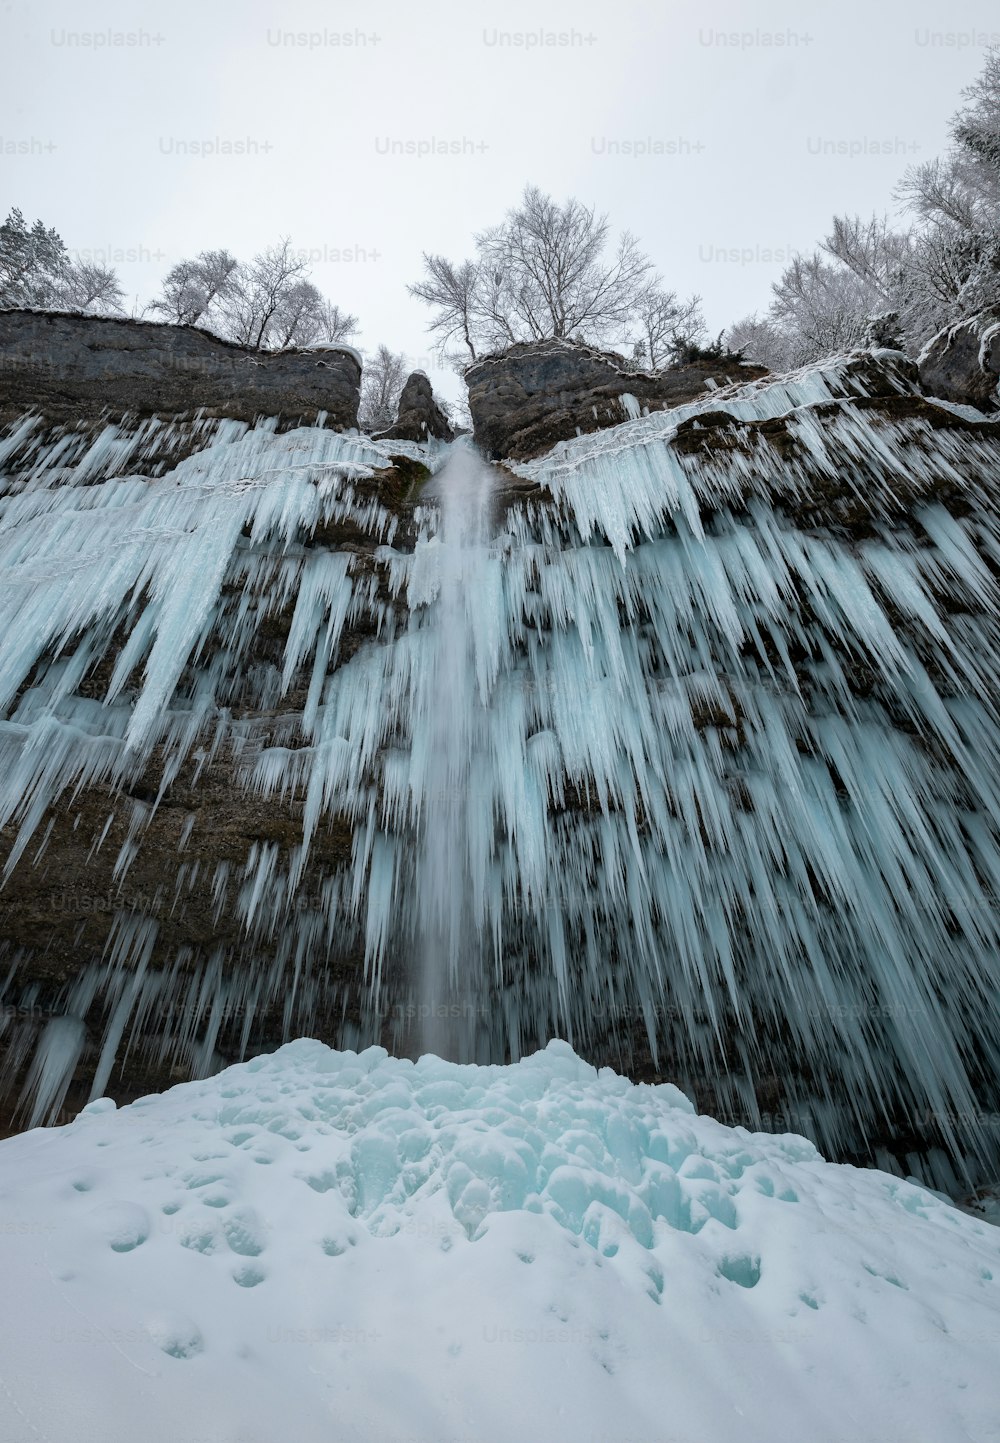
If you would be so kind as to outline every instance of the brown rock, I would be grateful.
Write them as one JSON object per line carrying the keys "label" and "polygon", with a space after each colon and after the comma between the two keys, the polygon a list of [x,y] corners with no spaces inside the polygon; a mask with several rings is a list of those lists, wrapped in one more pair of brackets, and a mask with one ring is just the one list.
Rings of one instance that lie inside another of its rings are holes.
{"label": "brown rock", "polygon": [[559,441],[623,423],[631,413],[622,397],[633,396],[641,410],[664,410],[704,396],[707,391],[736,381],[748,381],[767,374],[764,368],[737,362],[698,362],[655,373],[628,371],[623,357],[562,339],[516,344],[503,353],[474,363],[466,372],[475,441],[489,458],[524,460],[544,453]]}
{"label": "brown rock", "polygon": [[110,416],[189,415],[200,409],[207,414],[252,422],[260,416],[313,423],[318,413],[326,412],[327,424],[336,429],[356,427],[361,367],[352,351],[337,348],[259,352],[235,345],[193,326],[28,310],[0,310],[0,421],[12,421],[30,408],[42,411],[48,420],[78,423],[104,413]]}
{"label": "brown rock", "polygon": [[942,330],[925,346],[918,363],[921,387],[930,395],[959,403],[970,404],[989,412],[1000,409],[1000,308],[992,308]]}
{"label": "brown rock", "polygon": [[397,411],[397,417],[392,427],[380,434],[380,439],[394,439],[418,442],[434,439],[450,441],[455,437],[446,416],[435,400],[430,381],[423,372],[415,371],[408,378],[401,393]]}

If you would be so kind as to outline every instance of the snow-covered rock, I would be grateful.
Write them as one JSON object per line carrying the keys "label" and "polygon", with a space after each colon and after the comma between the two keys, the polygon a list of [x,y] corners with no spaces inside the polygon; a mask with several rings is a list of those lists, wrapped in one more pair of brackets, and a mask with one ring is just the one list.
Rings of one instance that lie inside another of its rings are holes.
{"label": "snow-covered rock", "polygon": [[1000,409],[1000,309],[992,308],[945,328],[927,343],[919,358],[920,381],[926,393],[952,401],[974,405],[985,411]]}
{"label": "snow-covered rock", "polygon": [[656,413],[703,395],[709,380],[721,385],[765,374],[764,369],[735,362],[700,362],[650,374],[627,366],[622,357],[581,343],[554,339],[513,345],[504,352],[475,362],[465,372],[475,440],[488,457],[521,460],[542,454],[562,440],[616,425],[634,413],[636,407]]}

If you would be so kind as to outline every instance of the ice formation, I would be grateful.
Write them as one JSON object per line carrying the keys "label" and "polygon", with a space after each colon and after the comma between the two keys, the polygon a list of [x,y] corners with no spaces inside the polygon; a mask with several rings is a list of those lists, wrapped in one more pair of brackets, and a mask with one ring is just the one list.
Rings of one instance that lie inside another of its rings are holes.
{"label": "ice formation", "polygon": [[[439,475],[438,484],[442,522],[424,558],[433,550],[433,579],[422,584],[435,603],[435,622],[428,636],[434,649],[415,674],[412,753],[420,766],[424,815],[414,902],[417,912],[419,962],[418,1047],[446,1058],[460,1052],[483,994],[482,929],[477,920],[475,902],[479,869],[474,865],[471,838],[482,830],[475,820],[476,788],[474,781],[488,760],[490,692],[476,669],[476,611],[468,597],[482,582],[481,570],[490,567],[490,501],[492,473],[468,444],[461,444]],[[411,598],[420,594],[411,582]]]}
{"label": "ice formation", "polygon": [[826,1163],[804,1137],[752,1134],[699,1116],[674,1086],[634,1086],[608,1069],[598,1073],[559,1042],[511,1067],[390,1059],[382,1048],[340,1054],[315,1041],[296,1041],[267,1056],[119,1109],[97,1100],[72,1124],[0,1142],[0,1261],[6,1305],[0,1318],[0,1437],[110,1443],[273,1443],[277,1439],[428,1443],[653,1439],[658,1443],[767,1443],[799,1437],[813,1443],[984,1443],[997,1436],[1000,1232],[917,1186],[878,1172]]}
{"label": "ice formation", "polygon": [[[210,865],[217,910],[241,919],[241,943],[164,956],[158,916],[121,907],[106,952],[59,985],[58,1012],[43,1028],[17,1012],[37,997],[8,949],[5,1025],[32,1121],[53,1115],[82,1053],[84,1019],[100,1018],[94,1096],[134,1045],[202,1076],[220,1064],[220,1038],[242,1055],[263,1012],[277,1015],[282,1037],[321,1032],[341,1045],[414,1045],[407,1016],[442,999],[418,995],[415,963],[435,925],[464,992],[454,1056],[484,1062],[515,1058],[555,1035],[579,1047],[645,1032],[655,1065],[691,1091],[710,1081],[719,1115],[764,1126],[777,1077],[785,1116],[835,1156],[866,1156],[888,1134],[904,1139],[898,1167],[956,1187],[955,1169],[997,1175],[999,772],[996,430],[968,409],[922,401],[891,353],[752,384],[566,444],[515,470],[524,491],[496,517],[491,539],[451,544],[431,487],[403,545],[395,513],[369,484],[390,461],[385,449],[358,436],[216,423],[203,450],[174,462],[162,427],[125,437],[112,427],[85,450],[33,442],[30,421],[7,442],[8,476],[0,502],[0,697],[0,821],[17,829],[6,869],[45,867],[53,815],[96,782],[119,789],[130,822],[114,869],[123,894],[146,828],[180,769],[227,756],[242,795],[302,804],[296,844],[256,840],[239,860],[187,863],[182,835],[175,874],[162,877],[164,906],[183,909],[197,870]],[[476,469],[470,453],[392,444],[392,452],[429,460],[439,489]],[[317,849],[335,817],[349,827],[349,859],[316,870]],[[354,549],[310,543],[336,525],[369,537],[368,565]],[[280,661],[261,658],[268,622],[292,609]],[[364,615],[371,640],[342,657],[339,640]],[[152,797],[129,796],[155,756],[163,765]],[[104,661],[109,677],[100,697],[80,695],[80,682]],[[457,916],[442,914],[449,868]],[[927,1135],[940,1150],[915,1156]]]}

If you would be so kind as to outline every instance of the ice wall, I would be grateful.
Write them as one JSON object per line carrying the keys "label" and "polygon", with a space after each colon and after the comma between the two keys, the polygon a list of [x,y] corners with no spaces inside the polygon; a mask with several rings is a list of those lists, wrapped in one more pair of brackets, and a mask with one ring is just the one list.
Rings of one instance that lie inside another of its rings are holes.
{"label": "ice wall", "polygon": [[[215,870],[219,909],[242,919],[242,946],[169,960],[140,916],[117,917],[107,951],[63,989],[66,1017],[100,1021],[102,1079],[130,1040],[203,1072],[217,1065],[220,1036],[250,1037],[258,1012],[278,1008],[290,1035],[344,1010],[342,959],[357,955],[365,1007],[334,1041],[409,1045],[412,1019],[445,975],[473,999],[462,1054],[480,1061],[516,1057],[555,1034],[580,1047],[645,1045],[661,1074],[712,1097],[724,1120],[766,1125],[771,1107],[836,1155],[858,1155],[887,1135],[996,1165],[998,792],[996,431],[969,412],[926,403],[889,358],[813,369],[584,437],[514,470],[538,490],[496,514],[492,535],[450,543],[434,493],[413,514],[414,543],[400,549],[395,514],[361,486],[389,462],[373,443],[312,428],[279,435],[232,426],[158,479],[131,473],[137,451],[111,433],[71,466],[40,453],[7,482],[0,519],[4,614],[0,628],[0,819],[16,832],[6,870],[44,864],[48,819],[95,779],[126,783],[162,754],[167,778],[192,756],[229,756],[244,795],[302,803],[296,845],[258,844]],[[28,1098],[36,1119],[60,1101],[53,1058],[78,1060],[79,1030],[63,1028],[32,1066]],[[311,857],[332,814],[350,820],[350,860],[315,879]],[[253,664],[266,618],[292,606],[281,666]],[[367,532],[370,556],[306,542],[336,522]],[[373,618],[371,641],[346,658],[337,651],[342,633],[363,611]],[[77,687],[118,646],[105,696],[85,701]],[[118,860],[123,877],[144,837],[145,808]],[[416,964],[429,938],[444,970],[434,985]],[[281,708],[306,673],[302,708]],[[14,948],[7,996],[24,980]],[[164,880],[183,907],[185,876]]]}

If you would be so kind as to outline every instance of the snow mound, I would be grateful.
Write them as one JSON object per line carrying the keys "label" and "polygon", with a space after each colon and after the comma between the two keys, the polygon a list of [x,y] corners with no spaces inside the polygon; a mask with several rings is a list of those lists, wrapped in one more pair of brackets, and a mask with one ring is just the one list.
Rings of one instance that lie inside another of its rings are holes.
{"label": "snow mound", "polygon": [[996,1436],[1000,1233],[917,1186],[880,1173],[827,1164],[807,1139],[734,1130],[700,1116],[674,1086],[636,1086],[605,1068],[599,1074],[560,1042],[508,1068],[391,1059],[381,1047],[356,1054],[307,1040],[116,1111],[90,1107],[66,1128],[31,1132],[0,1144],[0,1260],[7,1302],[0,1325],[0,1438],[44,1437],[51,1443],[123,1443],[133,1439],[273,1443],[275,1439],[428,1440],[692,1440],[702,1443],[897,1439],[984,1440]]}

